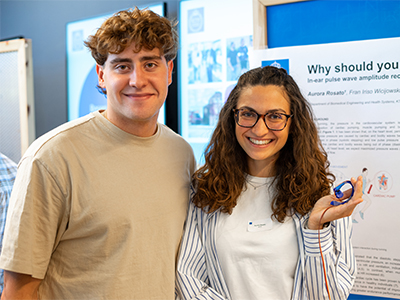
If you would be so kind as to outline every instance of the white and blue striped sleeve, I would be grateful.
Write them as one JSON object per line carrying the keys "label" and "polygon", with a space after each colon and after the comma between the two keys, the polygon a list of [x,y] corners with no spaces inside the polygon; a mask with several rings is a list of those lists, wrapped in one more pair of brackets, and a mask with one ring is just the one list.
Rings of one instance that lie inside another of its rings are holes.
{"label": "white and blue striped sleeve", "polygon": [[[339,300],[348,298],[351,289],[354,284],[356,271],[356,262],[351,241],[352,231],[352,221],[351,216],[331,222],[327,228],[320,230],[320,235],[321,247],[324,259],[326,273],[330,295],[332,300],[336,299]],[[304,236],[305,258],[304,282],[307,292],[309,300],[314,300],[329,299],[326,288],[322,261],[319,246],[318,235],[318,231],[305,229],[303,231]]]}
{"label": "white and blue striped sleeve", "polygon": [[197,299],[201,300],[214,299],[226,299],[208,285],[210,281],[207,274],[207,268],[204,245],[203,245],[201,233],[201,225],[202,220],[199,220],[200,209],[198,208],[191,202],[189,206],[188,214],[178,259],[176,281],[177,299]]}

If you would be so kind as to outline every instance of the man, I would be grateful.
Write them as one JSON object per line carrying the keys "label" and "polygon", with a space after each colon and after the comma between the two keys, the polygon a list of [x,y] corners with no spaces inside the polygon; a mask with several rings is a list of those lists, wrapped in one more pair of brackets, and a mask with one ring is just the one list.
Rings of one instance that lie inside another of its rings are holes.
{"label": "man", "polygon": [[228,80],[232,80],[230,81],[237,80],[238,78],[238,66],[239,62],[238,55],[238,51],[236,50],[235,43],[233,42],[231,42],[230,47],[227,52],[228,70]]}
{"label": "man", "polygon": [[240,46],[238,49],[238,55],[240,63],[240,74],[241,74],[245,73],[248,69],[248,49],[245,43],[244,37],[243,39],[242,37]]}
{"label": "man", "polygon": [[173,299],[176,256],[186,214],[191,174],[195,164],[192,150],[184,140],[165,126],[157,123],[158,113],[166,98],[178,45],[176,32],[169,21],[148,10],[137,9],[119,12],[103,23],[96,33],[85,42],[97,63],[99,86],[107,95],[107,108],[56,128],[33,143],[21,161],[11,201],[0,267],[6,269],[3,299],[121,299]]}
{"label": "man", "polygon": [[[9,202],[9,200],[14,182],[17,171],[17,165],[11,160],[6,156],[0,153],[0,252],[3,238],[6,218]],[[3,279],[4,271],[0,269],[0,296],[3,289]]]}

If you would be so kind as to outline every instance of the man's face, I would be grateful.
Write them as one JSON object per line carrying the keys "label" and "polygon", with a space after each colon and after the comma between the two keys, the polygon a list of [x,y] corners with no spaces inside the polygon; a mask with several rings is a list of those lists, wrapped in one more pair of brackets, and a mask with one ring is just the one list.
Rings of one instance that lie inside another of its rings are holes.
{"label": "man's face", "polygon": [[139,53],[134,53],[135,44],[132,44],[119,54],[109,54],[107,60],[103,66],[97,66],[97,70],[99,82],[99,86],[106,89],[107,93],[107,118],[115,125],[125,131],[140,136],[151,136],[155,131],[159,111],[165,100],[167,95],[169,85],[172,81],[173,61],[166,62],[165,57],[160,55],[160,51],[157,47],[151,50],[142,49]]}

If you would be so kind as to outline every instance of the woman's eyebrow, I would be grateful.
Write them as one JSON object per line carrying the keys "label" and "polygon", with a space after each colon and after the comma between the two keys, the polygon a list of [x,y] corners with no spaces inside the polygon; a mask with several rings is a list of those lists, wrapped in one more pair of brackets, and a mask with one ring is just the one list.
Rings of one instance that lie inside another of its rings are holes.
{"label": "woman's eyebrow", "polygon": [[[286,114],[286,111],[284,109],[280,108],[275,108],[277,109],[271,109],[267,111],[267,113],[276,112],[281,112]],[[253,108],[248,106],[244,106],[242,107],[237,108],[240,109],[246,109],[256,112],[258,111]]]}

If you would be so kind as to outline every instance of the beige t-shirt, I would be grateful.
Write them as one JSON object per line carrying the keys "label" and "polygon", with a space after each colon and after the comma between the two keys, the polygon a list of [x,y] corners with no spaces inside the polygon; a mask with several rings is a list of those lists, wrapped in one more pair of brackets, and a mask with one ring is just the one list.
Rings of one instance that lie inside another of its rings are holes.
{"label": "beige t-shirt", "polygon": [[30,275],[43,280],[39,290],[39,299],[173,299],[176,257],[187,209],[191,173],[195,166],[193,153],[189,145],[179,136],[160,123],[156,135],[148,138],[140,138],[127,133],[114,126],[99,113],[95,112],[87,116],[60,126],[35,141],[26,153],[20,164],[10,203],[0,263],[0,268]]}

